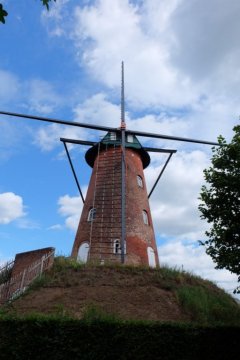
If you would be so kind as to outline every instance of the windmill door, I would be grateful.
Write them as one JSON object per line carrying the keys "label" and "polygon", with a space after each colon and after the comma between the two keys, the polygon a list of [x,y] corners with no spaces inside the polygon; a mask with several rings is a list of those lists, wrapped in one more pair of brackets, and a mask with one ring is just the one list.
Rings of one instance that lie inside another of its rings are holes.
{"label": "windmill door", "polygon": [[152,267],[156,267],[155,253],[154,252],[153,248],[149,247],[147,248],[148,258],[149,266]]}
{"label": "windmill door", "polygon": [[88,258],[89,247],[89,243],[88,242],[84,242],[84,244],[83,242],[79,248],[78,255],[77,260],[78,258],[78,261],[85,263],[87,262]]}

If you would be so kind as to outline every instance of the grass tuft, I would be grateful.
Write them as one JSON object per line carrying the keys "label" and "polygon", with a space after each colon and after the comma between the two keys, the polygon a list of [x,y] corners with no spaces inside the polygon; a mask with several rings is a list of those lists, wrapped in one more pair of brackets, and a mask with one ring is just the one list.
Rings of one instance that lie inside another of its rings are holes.
{"label": "grass tuft", "polygon": [[85,264],[80,262],[75,259],[71,258],[72,257],[57,256],[56,258],[55,256],[53,267],[53,272],[60,272],[70,269],[78,270],[83,268],[86,266]]}
{"label": "grass tuft", "polygon": [[85,323],[90,324],[100,322],[116,323],[120,323],[124,321],[117,316],[117,315],[109,313],[106,313],[103,309],[98,306],[94,304],[88,304],[85,308],[82,315],[81,320],[82,321]]}

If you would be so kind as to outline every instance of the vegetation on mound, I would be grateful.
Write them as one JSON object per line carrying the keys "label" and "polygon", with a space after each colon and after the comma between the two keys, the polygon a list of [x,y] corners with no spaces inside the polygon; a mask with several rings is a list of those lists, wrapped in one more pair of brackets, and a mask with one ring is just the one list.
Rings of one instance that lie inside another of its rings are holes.
{"label": "vegetation on mound", "polygon": [[8,359],[23,360],[48,358],[58,360],[69,359],[104,359],[108,360],[115,359],[128,360],[132,359],[193,360],[204,359],[219,360],[236,359],[239,351],[239,339],[240,327],[204,327],[182,324],[167,324],[136,322],[129,322],[104,321],[100,319],[96,319],[90,323],[82,320],[60,319],[35,316],[27,319],[8,319],[0,320],[0,347],[1,359]]}
{"label": "vegetation on mound", "polygon": [[[42,287],[71,287],[77,285],[79,277],[72,275],[79,272],[81,275],[81,279],[85,277],[89,284],[93,284],[96,279],[100,277],[103,272],[109,273],[109,277],[116,279],[117,284],[119,275],[125,275],[124,281],[128,281],[128,275],[132,279],[134,276],[134,281],[137,285],[142,286],[151,285],[172,293],[177,300],[183,312],[189,315],[193,323],[204,325],[235,325],[240,326],[240,307],[231,296],[226,293],[211,282],[204,280],[199,277],[185,271],[174,268],[164,267],[155,269],[146,267],[140,267],[116,265],[108,264],[104,265],[88,264],[82,264],[70,258],[60,256],[55,258],[54,264],[51,270],[46,274],[34,281],[25,294],[36,290]],[[83,311],[82,318],[90,322],[97,319],[110,321],[111,320],[123,322],[117,315],[104,312],[104,311],[94,304],[89,304]],[[75,316],[68,311],[68,309],[57,303],[54,316],[68,318]],[[8,306],[7,313],[12,313]]]}

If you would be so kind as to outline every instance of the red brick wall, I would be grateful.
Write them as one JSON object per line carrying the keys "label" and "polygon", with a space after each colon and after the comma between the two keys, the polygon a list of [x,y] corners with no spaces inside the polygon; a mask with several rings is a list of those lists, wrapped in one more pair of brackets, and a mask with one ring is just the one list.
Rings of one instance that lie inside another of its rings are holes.
{"label": "red brick wall", "polygon": [[[72,251],[72,256],[77,257],[79,247],[84,242],[90,243],[89,260],[96,261],[101,261],[120,262],[120,255],[113,254],[113,245],[114,239],[121,239],[121,147],[114,148],[112,147],[101,151],[95,162],[86,198]],[[148,265],[147,247],[149,246],[153,248],[155,255],[156,264],[159,265],[150,209],[147,194],[141,158],[137,152],[132,149],[127,148],[126,151],[126,252],[126,263],[133,264],[143,264]],[[96,209],[96,219],[92,222],[87,221],[89,210],[93,205]],[[149,225],[144,225],[142,213],[143,209],[147,211],[149,221]],[[137,175],[140,175],[143,180],[143,188],[139,187],[137,181]]]}
{"label": "red brick wall", "polygon": [[12,277],[16,276],[24,270],[35,262],[39,260],[45,255],[55,250],[51,247],[47,247],[47,248],[40,249],[21,253],[16,254],[13,268],[12,273]]}

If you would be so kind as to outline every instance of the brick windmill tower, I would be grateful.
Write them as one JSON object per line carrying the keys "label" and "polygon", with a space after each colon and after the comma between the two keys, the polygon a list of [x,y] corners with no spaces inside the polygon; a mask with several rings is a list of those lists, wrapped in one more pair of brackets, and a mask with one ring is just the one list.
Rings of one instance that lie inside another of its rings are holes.
{"label": "brick windmill tower", "polygon": [[[122,64],[121,124],[119,128],[108,127],[95,124],[87,124],[78,122],[0,111],[0,115],[11,116],[59,124],[103,131],[107,134],[98,142],[61,138],[75,179],[84,205],[72,251],[72,256],[84,262],[91,261],[100,263],[109,262],[118,262],[130,264],[142,264],[156,267],[159,263],[155,239],[149,203],[149,199],[155,188],[175,150],[143,147],[136,136],[160,139],[203,144],[218,146],[218,143],[207,141],[126,129],[124,103],[124,68]],[[84,199],[67,146],[68,143],[90,146],[85,156],[86,161],[93,170],[85,200]],[[143,170],[147,168],[150,162],[149,152],[168,154],[168,157],[155,182],[148,195]]]}
{"label": "brick windmill tower", "polygon": [[130,264],[155,266],[159,265],[157,250],[144,173],[143,170],[150,164],[150,157],[148,153],[142,146],[134,134],[126,134],[124,103],[124,70],[122,65],[122,90],[121,113],[121,126],[115,131],[109,131],[101,141],[93,146],[86,152],[85,159],[89,166],[93,168],[89,186],[71,255],[83,261],[106,262],[122,262]]}

